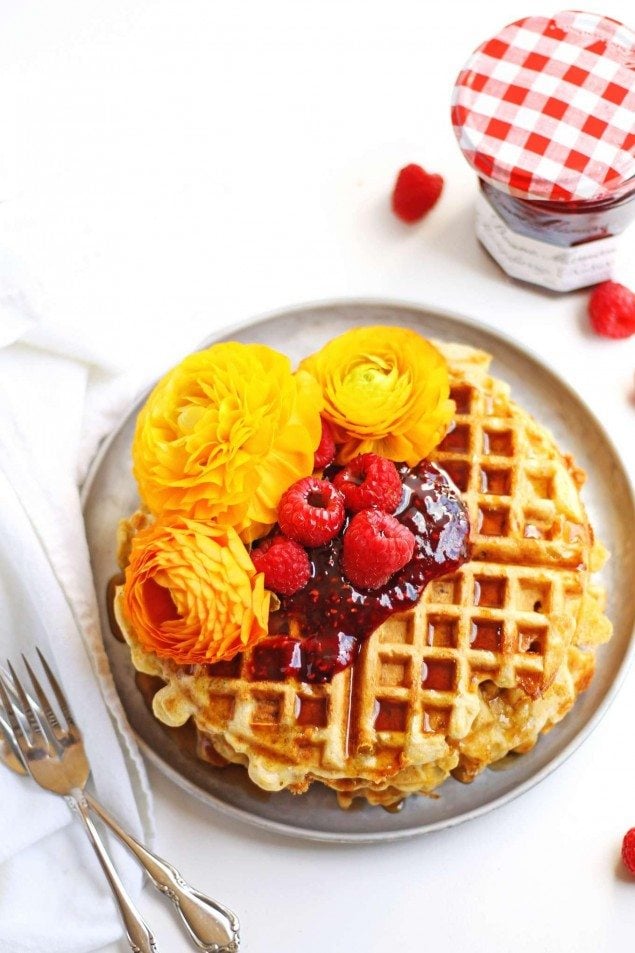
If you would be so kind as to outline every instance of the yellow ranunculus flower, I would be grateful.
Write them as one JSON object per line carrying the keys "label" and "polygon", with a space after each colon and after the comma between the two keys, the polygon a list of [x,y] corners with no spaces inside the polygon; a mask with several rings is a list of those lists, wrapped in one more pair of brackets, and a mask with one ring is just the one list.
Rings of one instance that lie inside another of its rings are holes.
{"label": "yellow ranunculus flower", "polygon": [[159,520],[139,532],[132,541],[129,564],[126,569],[123,601],[125,614],[143,649],[181,664],[210,663],[229,659],[267,635],[270,594],[264,587],[264,575],[257,572],[243,543],[232,528],[176,517],[169,521]]}
{"label": "yellow ranunculus flower", "polygon": [[319,351],[302,361],[300,367],[316,377],[322,387],[325,403],[323,413],[333,425],[338,446],[337,462],[344,464],[360,453],[373,452],[412,466],[427,455],[442,439],[454,414],[455,404],[449,397],[449,378],[446,362],[438,350],[415,331],[390,326],[370,326],[351,330],[331,340]]}
{"label": "yellow ranunculus flower", "polygon": [[170,512],[234,527],[243,539],[250,541],[264,534],[275,521],[280,496],[293,482],[312,473],[314,454],[320,440],[322,396],[317,382],[303,370],[293,375],[288,358],[263,344],[220,343],[186,358],[158,383],[138,416],[133,446],[133,467],[142,498],[154,515]]}

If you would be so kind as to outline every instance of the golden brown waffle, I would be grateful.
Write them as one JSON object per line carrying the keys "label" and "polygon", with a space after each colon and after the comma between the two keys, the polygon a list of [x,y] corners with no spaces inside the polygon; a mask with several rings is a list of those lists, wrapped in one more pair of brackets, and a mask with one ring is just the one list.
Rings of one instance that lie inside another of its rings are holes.
{"label": "golden brown waffle", "polygon": [[[488,376],[489,356],[469,348],[442,346],[449,363],[457,413],[453,429],[432,456],[456,482],[471,516],[472,559],[455,574],[432,582],[413,611],[389,619],[365,643],[356,664],[320,686],[290,680],[271,682],[250,680],[246,657],[226,664],[223,677],[197,665],[186,669],[141,651],[118,606],[119,622],[131,647],[133,664],[140,671],[159,676],[167,685],[154,696],[154,713],[165,724],[177,727],[192,717],[201,737],[228,761],[245,764],[253,781],[267,790],[303,792],[315,778],[337,789],[344,805],[357,795],[387,806],[407,794],[434,790],[452,771],[464,781],[510,751],[533,744],[540,733],[564,715],[592,673],[594,652],[578,650],[607,640],[611,630],[590,577],[603,561],[603,550],[596,544],[578,493],[584,475],[557,448],[549,433],[510,400],[508,386]],[[143,515],[126,523],[126,534],[134,533]]]}
{"label": "golden brown waffle", "polygon": [[520,689],[499,689],[491,682],[482,683],[479,689],[479,712],[468,735],[456,745],[453,761],[408,768],[383,783],[370,784],[361,780],[334,784],[340,805],[348,808],[355,797],[365,798],[372,804],[388,807],[400,802],[407,794],[430,792],[435,770],[439,784],[451,774],[464,783],[470,782],[488,766],[510,756],[527,752],[534,746],[540,733],[548,731],[568,713],[579,693],[587,688],[594,671],[595,654],[572,646],[554,681],[545,694],[533,700]]}

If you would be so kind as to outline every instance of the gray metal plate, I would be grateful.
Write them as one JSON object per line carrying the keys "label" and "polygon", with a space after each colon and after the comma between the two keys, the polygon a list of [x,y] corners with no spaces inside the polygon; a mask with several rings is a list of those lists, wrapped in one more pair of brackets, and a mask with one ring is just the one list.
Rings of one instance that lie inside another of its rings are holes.
{"label": "gray metal plate", "polygon": [[280,833],[324,841],[358,842],[394,839],[446,827],[477,816],[521,794],[554,770],[590,734],[616,693],[630,657],[635,616],[635,506],[629,482],[617,452],[596,419],[568,385],[516,343],[480,325],[452,315],[432,312],[399,302],[367,301],[330,302],[294,308],[265,317],[224,336],[210,339],[266,343],[287,353],[295,361],[352,325],[378,323],[413,327],[426,336],[465,343],[489,351],[494,357],[493,373],[511,383],[515,398],[553,431],[557,440],[589,474],[583,495],[595,530],[613,555],[603,573],[609,596],[608,613],[616,629],[610,643],[600,649],[597,671],[591,686],[564,721],[541,740],[531,753],[514,759],[506,769],[488,770],[469,786],[450,779],[441,789],[439,799],[410,797],[401,812],[393,814],[371,806],[340,810],[333,793],[317,783],[301,798],[284,793],[268,794],[253,786],[243,768],[212,769],[184,752],[171,734],[152,717],[136,687],[127,649],[109,634],[105,597],[107,582],[116,571],[115,540],[117,520],[135,509],[138,499],[131,472],[130,447],[139,400],[105,444],[95,460],[84,489],[84,514],[105,644],[118,692],[144,754],[179,785],[221,811]]}

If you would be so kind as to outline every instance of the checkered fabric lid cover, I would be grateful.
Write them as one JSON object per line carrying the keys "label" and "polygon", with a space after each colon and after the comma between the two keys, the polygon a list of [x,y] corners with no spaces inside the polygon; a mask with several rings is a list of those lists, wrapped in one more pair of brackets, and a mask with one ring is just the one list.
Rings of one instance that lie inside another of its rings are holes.
{"label": "checkered fabric lid cover", "polygon": [[502,190],[523,198],[555,201],[593,201],[617,196],[635,187],[635,33],[616,21],[595,14],[567,11],[553,17],[529,17],[506,26],[498,35],[481,45],[472,55],[458,77],[452,100],[452,121],[461,149],[478,174]]}

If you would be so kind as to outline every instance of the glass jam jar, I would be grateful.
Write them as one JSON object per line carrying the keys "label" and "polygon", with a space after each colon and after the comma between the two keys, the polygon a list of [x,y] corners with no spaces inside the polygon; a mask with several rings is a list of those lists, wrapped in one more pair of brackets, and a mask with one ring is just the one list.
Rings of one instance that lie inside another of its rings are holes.
{"label": "glass jam jar", "polygon": [[509,25],[474,52],[460,73],[453,92],[452,119],[459,145],[480,179],[476,224],[477,237],[497,262],[510,275],[560,292],[583,287],[612,277],[619,236],[635,217],[635,33],[616,21],[595,14],[567,11],[552,17],[529,17]]}

